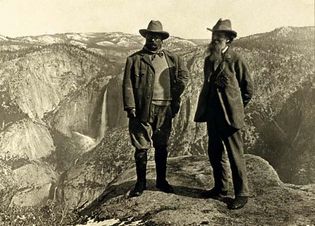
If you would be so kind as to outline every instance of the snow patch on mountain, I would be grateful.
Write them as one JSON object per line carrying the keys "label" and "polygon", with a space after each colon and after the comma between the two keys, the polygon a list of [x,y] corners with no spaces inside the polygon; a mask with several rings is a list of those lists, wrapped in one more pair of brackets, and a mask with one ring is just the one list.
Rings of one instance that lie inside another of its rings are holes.
{"label": "snow patch on mountain", "polygon": [[69,43],[73,45],[78,46],[85,48],[86,48],[87,45],[86,44],[79,41],[73,40],[69,41]]}
{"label": "snow patch on mountain", "polygon": [[280,27],[282,28],[275,29],[276,35],[280,37],[285,37],[293,31],[294,30],[290,27]]}
{"label": "snow patch on mountain", "polygon": [[88,48],[88,50],[94,53],[101,54],[99,55],[104,55],[104,51],[102,49],[96,48]]}
{"label": "snow patch on mountain", "polygon": [[4,36],[0,35],[0,41],[7,41],[9,39]]}
{"label": "snow patch on mountain", "polygon": [[97,45],[104,46],[112,46],[116,45],[112,42],[108,41],[103,41],[96,43]]}
{"label": "snow patch on mountain", "polygon": [[84,36],[81,34],[75,33],[71,33],[73,34],[66,34],[66,37],[69,39],[80,41],[86,42],[87,40],[88,42],[88,37]]}
{"label": "snow patch on mountain", "polygon": [[42,43],[43,44],[47,44],[62,43],[63,41],[63,40],[57,37],[56,37],[49,35],[42,35],[44,36],[39,36],[37,37],[37,41]]}

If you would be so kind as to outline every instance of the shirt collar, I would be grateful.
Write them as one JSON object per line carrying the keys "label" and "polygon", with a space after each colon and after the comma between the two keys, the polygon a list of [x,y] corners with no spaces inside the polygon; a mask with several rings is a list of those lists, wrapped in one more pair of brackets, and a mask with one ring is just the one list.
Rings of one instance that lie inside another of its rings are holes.
{"label": "shirt collar", "polygon": [[143,50],[144,50],[148,52],[148,53],[155,54],[163,54],[163,48],[160,49],[156,51],[149,50],[145,45],[143,48]]}
{"label": "shirt collar", "polygon": [[164,55],[163,48],[160,49],[156,51],[149,50],[145,45],[143,48],[143,50],[144,50],[148,53],[150,54],[151,60],[154,60],[157,54],[159,57],[163,57]]}

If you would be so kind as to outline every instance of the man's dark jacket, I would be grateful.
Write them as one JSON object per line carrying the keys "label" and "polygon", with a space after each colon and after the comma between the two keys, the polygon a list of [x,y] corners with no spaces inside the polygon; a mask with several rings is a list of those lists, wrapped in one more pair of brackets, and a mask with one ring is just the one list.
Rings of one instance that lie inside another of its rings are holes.
{"label": "man's dark jacket", "polygon": [[[146,50],[142,49],[128,57],[126,63],[123,81],[123,96],[124,110],[132,109],[136,109],[137,118],[144,122],[147,122],[149,118],[150,106],[152,101],[154,82],[155,71],[151,61],[150,55]],[[172,99],[171,104],[173,115],[174,115],[179,111],[180,101],[180,97],[184,90],[188,79],[188,71],[180,57],[166,50],[162,50],[164,54],[169,67],[170,81]]]}
{"label": "man's dark jacket", "polygon": [[[253,93],[253,83],[246,64],[240,56],[229,47],[227,51],[224,53],[222,61],[217,63],[210,59],[210,56],[205,58],[204,67],[204,83],[199,98],[194,121],[199,122],[206,122],[209,118],[209,114],[211,103],[213,96],[218,99],[220,109],[224,114],[224,118],[228,125],[238,129],[242,128],[244,125],[244,108],[248,103],[252,97]],[[214,81],[214,84],[219,84],[219,85],[210,86],[210,81]],[[222,83],[220,85],[220,81],[226,81]],[[218,67],[214,67],[216,63]]]}

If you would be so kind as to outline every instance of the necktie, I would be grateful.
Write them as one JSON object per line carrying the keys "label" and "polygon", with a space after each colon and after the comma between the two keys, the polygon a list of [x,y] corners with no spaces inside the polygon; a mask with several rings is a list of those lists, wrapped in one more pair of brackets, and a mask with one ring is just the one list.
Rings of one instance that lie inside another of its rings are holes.
{"label": "necktie", "polygon": [[154,60],[157,55],[160,57],[162,57],[164,55],[163,51],[156,51],[155,53],[154,51],[151,57],[151,60]]}

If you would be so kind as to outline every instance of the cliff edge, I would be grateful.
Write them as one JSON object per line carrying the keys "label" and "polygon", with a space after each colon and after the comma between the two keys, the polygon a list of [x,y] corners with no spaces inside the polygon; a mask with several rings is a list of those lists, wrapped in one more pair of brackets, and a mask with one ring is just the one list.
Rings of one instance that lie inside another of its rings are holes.
{"label": "cliff edge", "polygon": [[[158,191],[155,187],[155,173],[154,162],[149,162],[147,175],[148,179],[148,187],[141,197],[128,198],[128,191],[133,187],[135,176],[134,168],[126,171],[94,201],[80,213],[89,218],[87,225],[182,225],[315,225],[315,185],[299,186],[282,183],[274,169],[270,166],[268,162],[259,157],[247,154],[246,159],[251,196],[248,203],[243,209],[230,211],[225,204],[232,199],[232,184],[229,191],[229,198],[223,201],[201,198],[200,194],[203,190],[212,188],[213,182],[211,168],[207,158],[203,156],[187,156],[170,158],[168,162],[168,180],[174,186],[175,194],[168,194]],[[92,218],[94,223],[90,222]]]}

